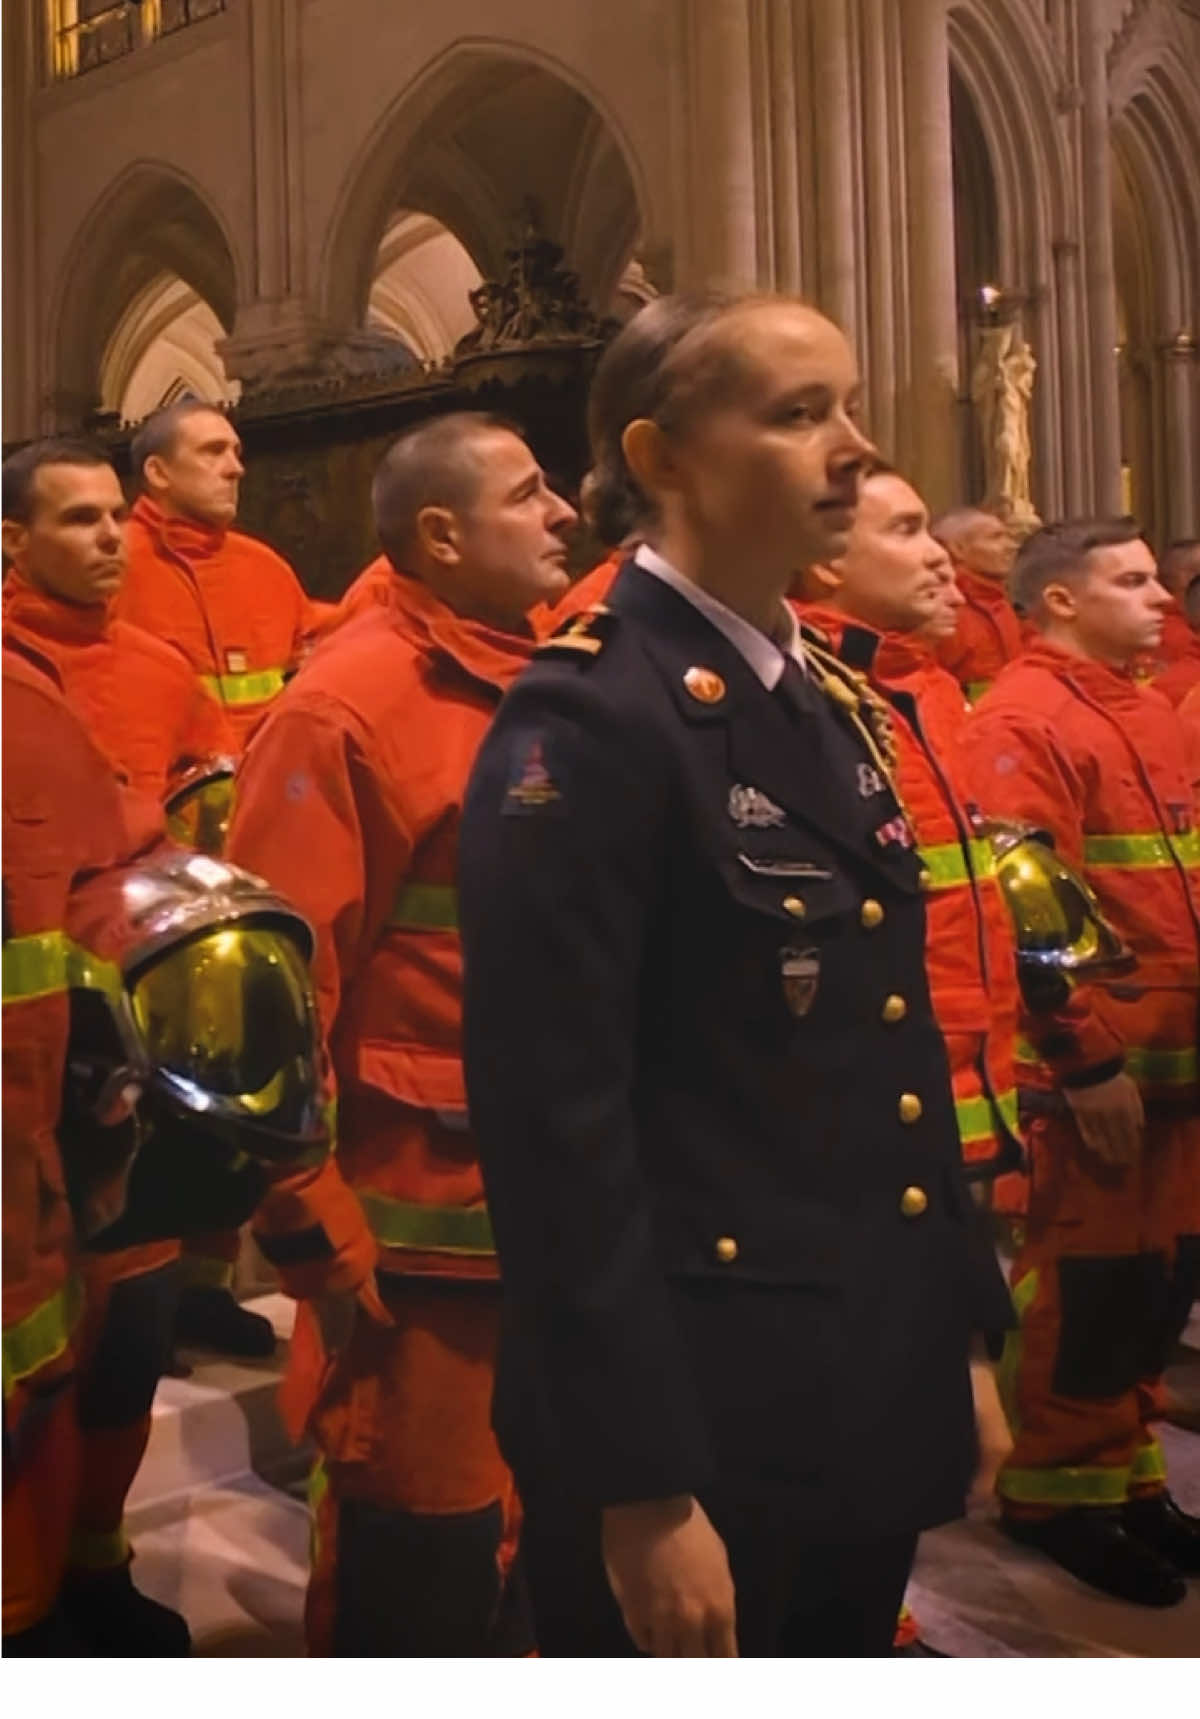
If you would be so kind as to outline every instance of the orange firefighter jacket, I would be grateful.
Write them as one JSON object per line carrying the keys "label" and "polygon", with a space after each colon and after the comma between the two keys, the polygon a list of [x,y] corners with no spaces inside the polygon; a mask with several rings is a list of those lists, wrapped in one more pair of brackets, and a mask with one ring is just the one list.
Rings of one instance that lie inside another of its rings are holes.
{"label": "orange firefighter jacket", "polygon": [[83,1303],[73,1270],[73,1233],[56,1135],[69,1026],[68,982],[73,958],[82,957],[68,935],[68,910],[73,884],[80,876],[118,863],[155,841],[162,827],[160,810],[142,795],[124,794],[63,696],[53,663],[21,640],[5,638],[3,657],[3,1384],[7,1425],[15,1397],[34,1377],[70,1364],[70,1335]]}
{"label": "orange firefighter jacket", "polygon": [[972,704],[978,701],[1005,665],[1020,654],[1024,642],[1021,622],[1010,604],[1003,584],[983,576],[956,562],[955,567],[956,582],[965,599],[954,634],[938,650],[938,660],[954,676]]}
{"label": "orange firefighter jacket", "polygon": [[211,695],[223,706],[239,748],[260,715],[298,665],[316,618],[291,566],[264,543],[238,532],[166,515],[144,494],[133,507],[128,528],[129,566],[113,607],[116,617],[140,627],[180,649]]}
{"label": "orange firefighter jacket", "polygon": [[1200,821],[1200,685],[1195,685],[1179,706],[1179,715],[1192,768],[1197,816]]}
{"label": "orange firefighter jacket", "polygon": [[1193,1115],[1200,1100],[1197,1064],[1197,1009],[1200,1002],[1200,843],[1193,788],[1197,765],[1181,722],[1161,694],[1138,683],[1133,676],[1037,640],[1001,677],[968,723],[966,741],[971,783],[980,801],[998,815],[1026,819],[1050,831],[1063,858],[1083,871],[1107,916],[1139,958],[1136,972],[1079,985],[1059,1016],[1027,1020],[1029,1042],[1017,1048],[1020,1084],[1037,1092],[1057,1084],[1088,1084],[1124,1067],[1138,1082],[1149,1107]]}
{"label": "orange firefighter jacket", "polygon": [[961,745],[968,712],[960,687],[918,640],[899,634],[878,635],[832,608],[797,604],[799,614],[830,637],[831,647],[851,666],[868,674],[893,708],[899,794],[914,829],[927,875],[926,967],[934,1010],[947,1044],[960,1136],[968,1169],[981,1176],[1016,1167],[1021,1161],[1014,1060],[1019,1008],[1012,923],[999,888],[990,844],[975,833]]}
{"label": "orange firefighter jacket", "polygon": [[255,734],[242,765],[228,851],[233,860],[264,876],[299,905],[318,935],[314,975],[337,1088],[339,1164],[358,1194],[390,1270],[457,1276],[495,1275],[495,1258],[477,1154],[469,1129],[461,1055],[461,952],[457,922],[456,861],[461,806],[473,761],[501,696],[530,658],[534,643],[457,616],[415,579],[393,572],[394,591],[324,641]]}
{"label": "orange firefighter jacket", "polygon": [[603,603],[618,572],[632,552],[625,548],[618,548],[574,583],[556,605],[539,605],[530,613],[530,623],[539,638],[548,637],[567,620],[596,604]]}
{"label": "orange firefighter jacket", "polygon": [[69,702],[113,768],[135,788],[161,801],[175,775],[189,763],[235,752],[235,745],[223,710],[198,681],[183,654],[140,628],[114,618],[109,607],[84,608],[62,602],[34,588],[12,571],[3,586],[3,618],[6,634],[24,637],[53,661]]}

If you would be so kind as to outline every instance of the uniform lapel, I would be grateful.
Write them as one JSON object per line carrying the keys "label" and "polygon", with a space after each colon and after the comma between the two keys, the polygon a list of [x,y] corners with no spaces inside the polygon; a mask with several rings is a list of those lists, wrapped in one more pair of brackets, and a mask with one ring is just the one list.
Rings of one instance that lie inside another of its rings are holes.
{"label": "uniform lapel", "polygon": [[[639,638],[662,675],[685,724],[723,730],[728,781],[757,789],[799,821],[860,861],[866,858],[900,887],[916,887],[914,866],[904,850],[889,850],[874,839],[874,830],[900,813],[890,793],[880,794],[872,804],[860,796],[847,746],[827,743],[838,738],[830,726],[842,723],[813,684],[789,676],[789,688],[768,692],[738,650],[694,605],[652,574],[627,562],[609,593],[607,606],[639,623]],[[685,677],[693,666],[714,671],[725,685],[724,696],[709,703],[689,693]],[[847,806],[854,806],[857,816],[847,816]]]}

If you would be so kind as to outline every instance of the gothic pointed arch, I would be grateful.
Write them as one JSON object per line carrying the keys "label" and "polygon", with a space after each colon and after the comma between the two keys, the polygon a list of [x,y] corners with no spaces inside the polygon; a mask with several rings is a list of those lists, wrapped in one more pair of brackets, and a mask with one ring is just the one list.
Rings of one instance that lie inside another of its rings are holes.
{"label": "gothic pointed arch", "polygon": [[379,244],[397,208],[434,217],[460,241],[483,276],[498,275],[523,207],[532,198],[543,232],[566,247],[566,263],[580,274],[584,295],[597,305],[608,301],[644,225],[645,196],[636,162],[599,97],[575,73],[527,46],[486,39],[463,39],[433,60],[402,90],[369,135],[348,172],[325,239],[319,273],[321,315],[331,327],[344,330],[363,326]]}
{"label": "gothic pointed arch", "polygon": [[53,381],[52,413],[59,425],[78,423],[101,404],[101,366],[129,305],[162,277],[176,277],[210,308],[224,332],[231,330],[242,274],[226,229],[212,206],[191,179],[160,162],[138,161],[125,170],[83,220],[66,254],[47,322],[49,346],[45,369]]}

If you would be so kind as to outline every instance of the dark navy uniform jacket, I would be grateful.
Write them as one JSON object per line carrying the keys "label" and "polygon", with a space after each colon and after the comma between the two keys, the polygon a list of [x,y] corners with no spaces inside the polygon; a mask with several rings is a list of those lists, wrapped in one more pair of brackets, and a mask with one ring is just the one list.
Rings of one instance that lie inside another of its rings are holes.
{"label": "dark navy uniform jacket", "polygon": [[543,650],[506,698],[476,763],[459,848],[467,1085],[506,1291],[494,1423],[522,1490],[598,1505],[679,1494],[758,1496],[814,1532],[855,1539],[917,1529],[960,1513],[975,1457],[967,1356],[971,1334],[1009,1323],[1009,1298],[963,1182],[946,1058],[926,988],[920,867],[892,792],[845,713],[793,665],[773,693],[696,607],[644,569],[627,563],[601,611]]}

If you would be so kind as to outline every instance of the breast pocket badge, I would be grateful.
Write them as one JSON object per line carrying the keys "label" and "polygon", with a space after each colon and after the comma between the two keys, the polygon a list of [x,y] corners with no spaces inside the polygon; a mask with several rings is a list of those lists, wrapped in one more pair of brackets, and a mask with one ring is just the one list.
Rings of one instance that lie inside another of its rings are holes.
{"label": "breast pocket badge", "polygon": [[810,1013],[816,998],[820,974],[820,957],[817,950],[786,947],[780,951],[781,978],[785,1001],[794,1018],[804,1018]]}

